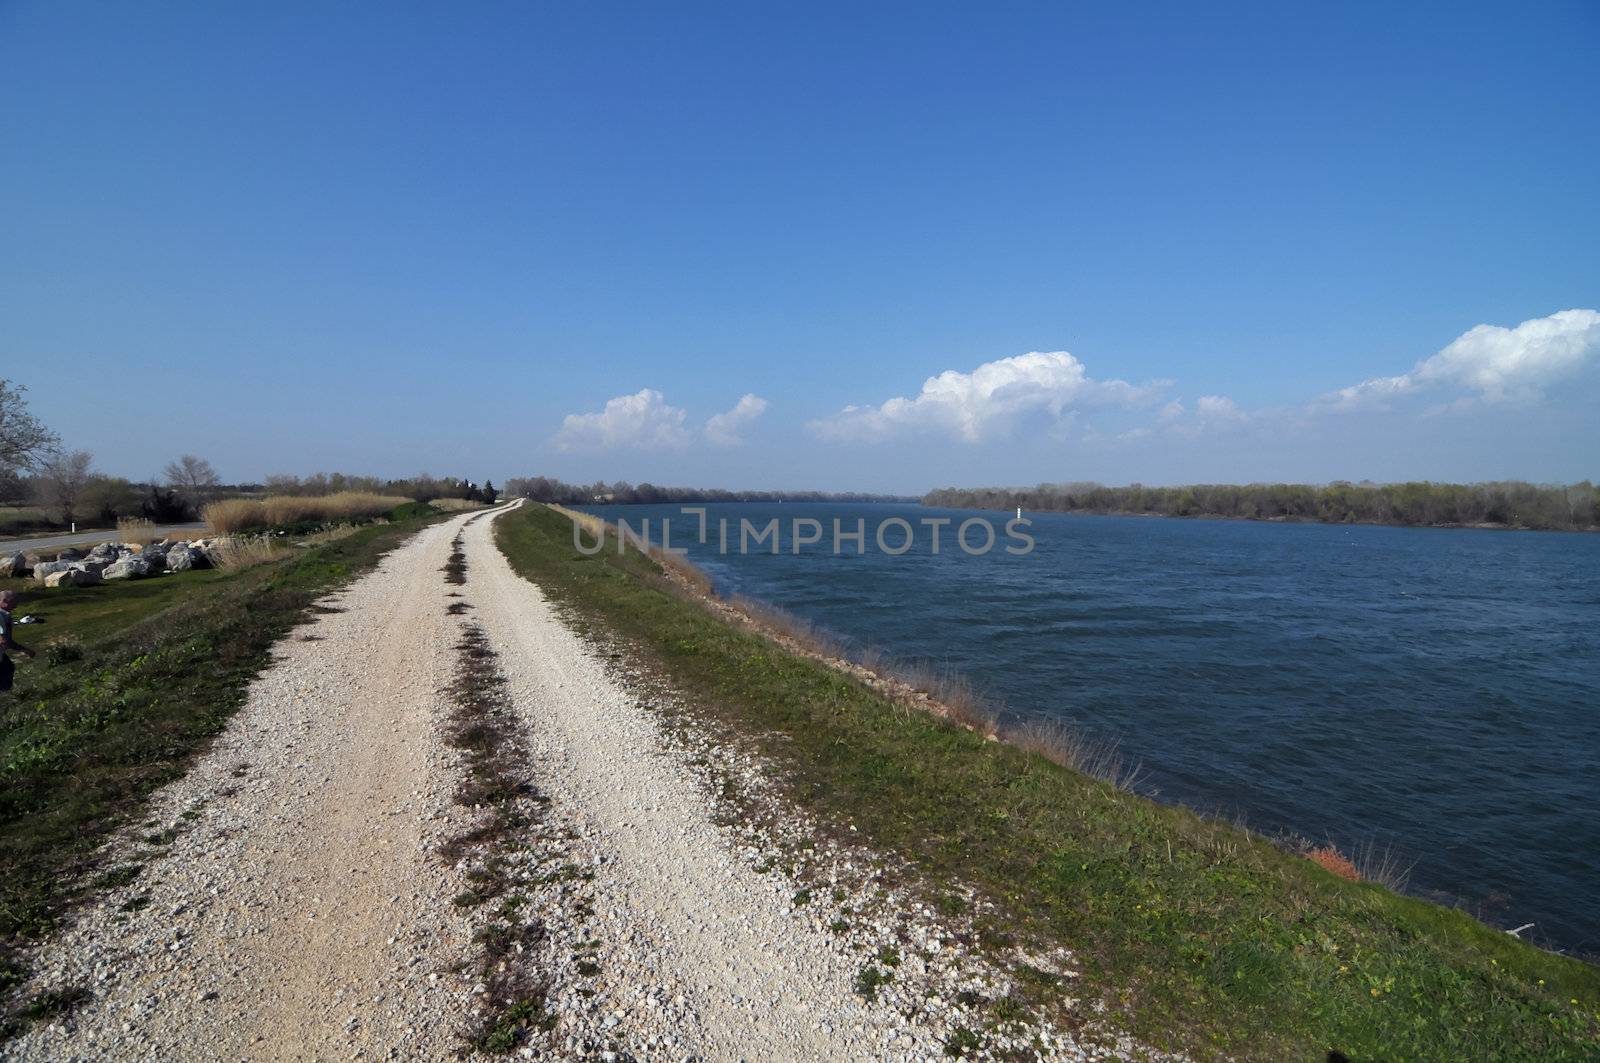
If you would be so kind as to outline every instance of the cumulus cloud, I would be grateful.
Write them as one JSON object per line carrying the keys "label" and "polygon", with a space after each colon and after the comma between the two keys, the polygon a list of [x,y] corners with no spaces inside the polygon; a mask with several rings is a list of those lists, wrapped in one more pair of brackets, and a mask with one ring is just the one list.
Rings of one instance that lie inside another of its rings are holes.
{"label": "cumulus cloud", "polygon": [[661,392],[646,387],[635,394],[620,396],[609,400],[601,412],[566,415],[554,441],[558,450],[606,450],[624,448],[681,448],[688,444],[692,435],[684,426],[685,410],[667,404]]}
{"label": "cumulus cloud", "polygon": [[1524,322],[1513,328],[1482,324],[1470,329],[1436,354],[1419,362],[1408,374],[1370,379],[1320,397],[1313,408],[1343,410],[1381,408],[1391,399],[1422,390],[1450,387],[1461,389],[1486,402],[1527,401],[1539,398],[1547,387],[1578,370],[1600,352],[1600,311],[1574,308]]}
{"label": "cumulus cloud", "polygon": [[721,446],[736,446],[743,442],[741,431],[761,416],[768,407],[768,401],[753,394],[745,394],[732,409],[709,418],[705,426],[704,433],[708,441]]}
{"label": "cumulus cloud", "polygon": [[876,406],[850,406],[832,417],[810,423],[812,431],[826,440],[877,441],[910,432],[926,431],[945,432],[971,444],[1005,432],[1021,416],[1042,412],[1058,419],[1071,409],[1089,406],[1131,406],[1147,402],[1166,382],[1136,386],[1121,380],[1096,380],[1089,377],[1083,364],[1068,352],[1029,353],[986,363],[969,372],[949,370],[927,379],[915,398],[896,397]]}

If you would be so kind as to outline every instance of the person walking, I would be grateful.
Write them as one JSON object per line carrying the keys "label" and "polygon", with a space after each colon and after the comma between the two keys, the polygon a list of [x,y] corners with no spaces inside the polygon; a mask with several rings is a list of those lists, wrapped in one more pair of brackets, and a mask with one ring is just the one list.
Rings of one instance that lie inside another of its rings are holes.
{"label": "person walking", "polygon": [[15,666],[5,651],[15,651],[23,654],[30,658],[35,657],[35,651],[16,642],[12,637],[13,627],[11,612],[18,599],[17,592],[10,590],[0,591],[0,691],[7,691],[11,690]]}

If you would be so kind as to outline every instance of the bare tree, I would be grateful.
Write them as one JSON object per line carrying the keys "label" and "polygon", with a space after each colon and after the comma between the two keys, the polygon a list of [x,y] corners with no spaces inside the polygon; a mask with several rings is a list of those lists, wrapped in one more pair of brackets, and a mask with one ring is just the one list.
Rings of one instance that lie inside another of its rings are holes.
{"label": "bare tree", "polygon": [[76,511],[85,488],[93,478],[91,453],[85,451],[59,452],[53,453],[38,466],[38,472],[34,479],[35,490],[42,505],[57,515],[63,523],[72,523],[76,518]]}
{"label": "bare tree", "polygon": [[57,437],[36,420],[28,410],[23,394],[27,388],[0,378],[0,470],[32,469],[58,442]]}
{"label": "bare tree", "polygon": [[168,463],[164,471],[165,480],[193,507],[198,510],[218,484],[219,478],[209,461],[191,454],[184,454],[176,461]]}

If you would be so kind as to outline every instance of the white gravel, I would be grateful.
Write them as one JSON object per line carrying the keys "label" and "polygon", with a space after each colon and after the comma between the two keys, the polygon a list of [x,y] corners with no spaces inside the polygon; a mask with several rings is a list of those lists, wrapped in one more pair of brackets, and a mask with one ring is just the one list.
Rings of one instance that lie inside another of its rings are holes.
{"label": "white gravel", "polygon": [[[517,961],[535,966],[556,1023],[517,1050],[541,1058],[764,1060],[940,1060],[952,1031],[983,1020],[956,999],[963,986],[991,999],[1005,994],[1006,972],[956,946],[943,917],[874,881],[886,862],[859,848],[828,843],[792,860],[805,818],[777,813],[762,825],[729,823],[714,788],[729,777],[759,796],[765,768],[736,745],[665,721],[603,648],[574,634],[536,588],[516,576],[493,544],[492,521],[467,514],[424,531],[327,604],[340,608],[290,635],[226,732],[188,775],[156,796],[151,823],[113,842],[114,863],[143,862],[143,874],[85,908],[72,927],[34,957],[40,986],[88,985],[94,998],[67,1017],[33,1028],[6,1049],[18,1059],[447,1059],[484,1001],[469,980],[483,913],[453,906],[464,872],[437,859],[438,845],[474,822],[452,799],[461,765],[443,740],[456,639],[468,622],[485,630],[524,726],[528,777],[551,802],[524,842],[526,917],[545,931]],[[1028,1047],[1046,1058],[1086,1058],[1127,1053],[1134,1046],[1087,1047],[1057,1029],[985,1030],[991,1049]],[[856,992],[857,977],[886,943],[898,943],[905,955],[873,1002]],[[464,524],[467,584],[452,589],[438,571]],[[174,826],[178,836],[157,855],[140,836]],[[1070,978],[1070,955],[1025,959]],[[444,612],[453,600],[473,606],[460,618]],[[817,902],[797,898],[799,872]]]}

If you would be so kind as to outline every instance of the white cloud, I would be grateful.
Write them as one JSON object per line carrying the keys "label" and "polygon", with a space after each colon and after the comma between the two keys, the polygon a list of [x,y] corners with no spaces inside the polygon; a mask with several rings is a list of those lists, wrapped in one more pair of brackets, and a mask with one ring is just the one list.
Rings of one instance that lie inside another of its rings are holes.
{"label": "white cloud", "polygon": [[741,430],[759,418],[769,406],[768,401],[753,394],[745,394],[731,410],[710,417],[705,426],[705,436],[710,442],[722,446],[735,446],[742,443]]}
{"label": "white cloud", "polygon": [[1245,416],[1238,408],[1232,399],[1224,396],[1206,395],[1199,398],[1196,404],[1196,416],[1203,421],[1234,421],[1243,420]]}
{"label": "white cloud", "polygon": [[1082,363],[1068,352],[1031,353],[985,363],[969,373],[950,369],[926,380],[916,398],[894,397],[877,406],[850,406],[832,417],[812,422],[809,428],[823,439],[877,441],[907,432],[924,431],[947,432],[970,444],[1007,432],[1019,417],[1043,411],[1058,419],[1071,408],[1089,406],[1131,406],[1147,402],[1166,382],[1135,386],[1121,380],[1096,381],[1088,376]]}
{"label": "white cloud", "polygon": [[1528,401],[1541,397],[1545,388],[1574,372],[1600,352],[1600,311],[1574,308],[1524,322],[1514,328],[1482,324],[1470,329],[1436,354],[1419,362],[1411,372],[1397,376],[1374,378],[1320,397],[1313,409],[1349,410],[1382,407],[1389,399],[1425,389],[1453,387],[1465,390],[1485,402]]}
{"label": "white cloud", "polygon": [[1185,409],[1181,401],[1175,399],[1167,403],[1161,410],[1158,417],[1161,422],[1168,423],[1177,420],[1183,416]]}
{"label": "white cloud", "polygon": [[660,392],[646,387],[637,393],[610,399],[601,412],[566,415],[554,441],[558,450],[606,450],[624,448],[681,448],[688,444],[691,435],[683,426],[686,415],[684,410],[668,405]]}

